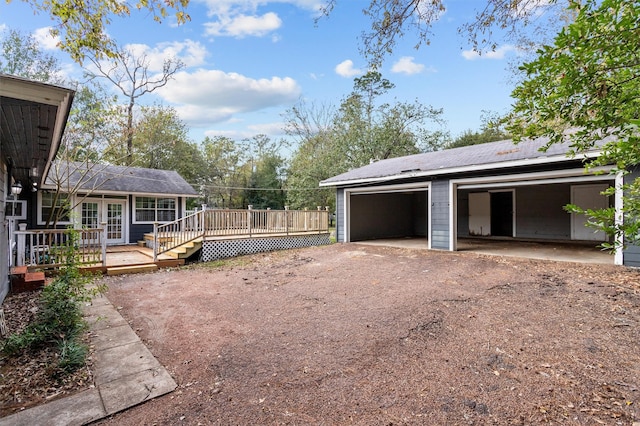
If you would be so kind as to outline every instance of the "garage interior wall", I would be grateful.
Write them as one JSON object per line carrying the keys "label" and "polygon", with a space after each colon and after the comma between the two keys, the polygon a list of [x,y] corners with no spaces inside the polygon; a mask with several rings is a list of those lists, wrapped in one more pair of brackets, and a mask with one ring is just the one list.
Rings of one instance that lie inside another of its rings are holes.
{"label": "garage interior wall", "polygon": [[387,238],[416,237],[426,237],[428,228],[427,205],[427,191],[412,191],[408,192],[394,192],[367,194],[350,194],[350,241],[358,241]]}
{"label": "garage interior wall", "polygon": [[[515,223],[515,238],[535,239],[571,240],[571,215],[564,210],[564,206],[571,202],[571,183],[560,183],[558,184],[530,185],[518,186],[514,188],[516,218]],[[457,237],[469,237],[469,192],[487,192],[491,189],[473,189],[471,190],[458,190],[457,209],[458,224],[457,222]]]}

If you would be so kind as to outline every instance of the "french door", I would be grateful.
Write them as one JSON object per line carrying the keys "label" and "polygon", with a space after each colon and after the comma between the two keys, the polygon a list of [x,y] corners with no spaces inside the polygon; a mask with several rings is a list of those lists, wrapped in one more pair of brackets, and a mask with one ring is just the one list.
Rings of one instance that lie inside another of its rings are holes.
{"label": "french door", "polygon": [[125,213],[125,200],[111,200],[103,199],[99,200],[87,199],[81,204],[81,222],[83,227],[92,228],[99,228],[102,222],[106,222],[106,232],[107,244],[125,244],[125,230],[126,222],[124,221]]}

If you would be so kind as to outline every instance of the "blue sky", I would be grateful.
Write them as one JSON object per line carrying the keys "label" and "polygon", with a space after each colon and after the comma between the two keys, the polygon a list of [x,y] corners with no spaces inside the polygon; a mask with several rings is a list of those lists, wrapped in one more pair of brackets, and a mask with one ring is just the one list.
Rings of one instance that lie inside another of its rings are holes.
{"label": "blue sky", "polygon": [[[237,140],[263,133],[275,139],[284,136],[282,113],[302,99],[308,102],[337,105],[353,88],[353,79],[366,71],[366,63],[359,53],[359,34],[371,24],[361,11],[369,1],[340,0],[331,16],[313,24],[320,4],[317,0],[191,0],[188,10],[192,22],[176,27],[170,18],[159,24],[146,14],[134,12],[130,18],[114,21],[108,32],[121,45],[134,45],[137,52],[145,52],[156,71],[166,56],[177,56],[187,65],[167,86],[141,99],[146,104],[157,102],[175,107],[183,121],[189,126],[192,140],[199,143],[205,136],[225,135]],[[399,101],[411,102],[417,98],[423,104],[443,109],[446,126],[454,137],[467,129],[478,130],[483,109],[500,113],[508,111],[512,87],[506,61],[516,53],[512,46],[501,44],[495,53],[479,57],[472,52],[466,40],[457,33],[458,26],[472,18],[476,9],[485,3],[477,0],[447,0],[447,11],[436,24],[430,45],[415,49],[416,38],[410,33],[399,44],[380,69],[382,75],[397,86],[390,94]],[[23,2],[15,0],[1,8],[0,26],[35,34],[43,48],[54,49],[55,44],[45,28],[53,23],[48,16],[37,15]],[[78,75],[78,67],[61,53],[60,60],[69,76]]]}

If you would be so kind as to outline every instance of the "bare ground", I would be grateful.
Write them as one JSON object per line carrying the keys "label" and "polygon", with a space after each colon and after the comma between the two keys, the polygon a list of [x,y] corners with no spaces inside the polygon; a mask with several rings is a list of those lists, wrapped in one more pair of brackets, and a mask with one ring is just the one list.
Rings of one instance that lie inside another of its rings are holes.
{"label": "bare ground", "polygon": [[177,391],[98,422],[103,425],[318,424],[394,425],[399,424],[496,425],[539,424],[640,426],[640,272],[620,267],[526,260],[459,253],[408,250],[350,244],[337,245],[249,256],[219,264],[207,264],[151,274],[104,278],[109,286],[108,297],[179,384]]}
{"label": "bare ground", "polygon": [[640,276],[638,271],[619,267],[499,258],[471,254],[408,250],[347,244],[251,256],[222,267],[204,266],[139,276],[108,278],[108,296],[179,384],[177,391],[100,422],[104,424],[469,424],[607,424],[636,425],[640,418]]}

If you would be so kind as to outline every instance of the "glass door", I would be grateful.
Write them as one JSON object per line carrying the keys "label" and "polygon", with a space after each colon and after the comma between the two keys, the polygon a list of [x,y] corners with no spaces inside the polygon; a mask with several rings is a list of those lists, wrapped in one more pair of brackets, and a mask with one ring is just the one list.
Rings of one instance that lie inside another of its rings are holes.
{"label": "glass door", "polygon": [[82,203],[81,210],[81,223],[84,228],[100,228],[102,222],[106,221],[106,241],[108,245],[125,244],[125,224],[124,219],[125,201],[117,200],[86,200]]}
{"label": "glass door", "polygon": [[124,243],[124,226],[123,222],[124,212],[124,201],[105,201],[106,216],[107,228],[107,244],[120,244]]}

